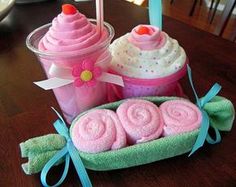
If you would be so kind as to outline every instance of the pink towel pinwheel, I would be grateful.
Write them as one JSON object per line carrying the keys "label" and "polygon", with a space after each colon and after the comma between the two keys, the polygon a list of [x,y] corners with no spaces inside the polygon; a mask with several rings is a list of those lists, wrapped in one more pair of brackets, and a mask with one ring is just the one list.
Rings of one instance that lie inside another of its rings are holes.
{"label": "pink towel pinwheel", "polygon": [[202,116],[200,110],[195,105],[188,101],[182,100],[174,100],[170,101],[167,101],[162,104],[161,103],[160,109],[162,113],[164,124],[164,131],[163,135],[166,136],[174,135],[195,130],[195,129],[199,128],[202,120]]}
{"label": "pink towel pinwheel", "polygon": [[84,115],[75,123],[71,134],[73,143],[77,149],[83,152],[92,153],[96,153],[105,151],[113,149],[119,149],[126,146],[126,135],[124,130],[115,112],[105,109],[94,109]]}
{"label": "pink towel pinwheel", "polygon": [[117,114],[127,134],[127,138],[129,143],[132,144],[140,143],[149,141],[158,138],[162,134],[163,130],[163,122],[159,108],[154,104],[146,100],[130,99],[119,106],[117,110]]}

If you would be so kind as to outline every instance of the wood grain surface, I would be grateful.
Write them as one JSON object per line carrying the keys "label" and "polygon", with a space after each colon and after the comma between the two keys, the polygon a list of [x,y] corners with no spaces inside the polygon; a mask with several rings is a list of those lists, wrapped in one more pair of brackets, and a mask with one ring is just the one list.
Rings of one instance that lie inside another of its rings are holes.
{"label": "wood grain surface", "polygon": [[[41,186],[39,175],[26,176],[21,169],[21,164],[27,160],[20,159],[19,143],[33,137],[55,132],[53,128],[52,123],[56,118],[50,107],[53,106],[60,110],[52,92],[53,91],[44,91],[33,84],[32,81],[42,80],[46,78],[44,73],[33,53],[26,48],[25,41],[28,34],[34,29],[51,21],[60,11],[61,4],[65,2],[72,2],[88,17],[95,17],[95,5],[94,1],[77,3],[70,1],[56,1],[52,0],[47,2],[22,5],[16,5],[6,19],[0,22],[0,159],[0,186],[5,187],[14,187],[18,186],[27,187]],[[192,156],[188,158],[187,154],[173,158],[137,167],[107,172],[102,172],[88,171],[90,177],[94,186],[115,187],[138,187],[177,186],[181,187],[188,186],[236,186],[236,129],[234,126],[231,132],[223,134],[223,139],[221,143],[216,145],[207,145]],[[236,44],[184,24],[168,17],[164,17],[164,29],[171,37],[176,38],[186,51],[189,58],[193,73],[193,78],[199,95],[203,96],[216,81],[224,87],[220,94],[228,98],[234,103],[236,103]],[[129,31],[138,24],[143,23],[148,23],[148,10],[120,0],[105,0],[105,20],[114,26],[116,32],[115,39]],[[71,164],[68,176],[62,186],[81,186],[80,182],[72,165]],[[60,166],[53,169],[49,176],[49,183],[54,181],[58,178],[63,166]],[[192,93],[186,76],[181,82],[187,95],[192,98]]]}

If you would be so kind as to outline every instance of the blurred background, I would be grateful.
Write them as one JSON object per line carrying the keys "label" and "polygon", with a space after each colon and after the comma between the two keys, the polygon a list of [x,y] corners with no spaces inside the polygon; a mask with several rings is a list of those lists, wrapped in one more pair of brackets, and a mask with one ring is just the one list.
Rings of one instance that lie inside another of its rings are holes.
{"label": "blurred background", "polygon": [[[162,0],[163,4],[163,14],[183,22],[190,25],[211,33],[224,38],[231,41],[236,42],[236,11],[235,7],[236,3],[236,0]],[[148,7],[148,0],[124,0],[133,3],[139,6]]]}

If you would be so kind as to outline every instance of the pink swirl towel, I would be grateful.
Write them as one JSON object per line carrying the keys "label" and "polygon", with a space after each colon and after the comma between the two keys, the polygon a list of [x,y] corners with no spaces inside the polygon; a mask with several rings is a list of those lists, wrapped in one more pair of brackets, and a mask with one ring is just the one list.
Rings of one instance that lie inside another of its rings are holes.
{"label": "pink swirl towel", "polygon": [[162,133],[163,131],[163,122],[159,108],[154,104],[146,100],[130,99],[120,105],[117,110],[117,114],[126,132],[128,141],[131,144],[145,142],[158,138]]}
{"label": "pink swirl towel", "polygon": [[190,102],[182,100],[170,100],[172,101],[167,101],[162,104],[161,103],[160,110],[161,110],[164,122],[164,131],[163,135],[165,136],[174,135],[186,132],[192,131],[200,127],[201,122],[202,120],[202,116],[200,110],[195,105]]}
{"label": "pink swirl towel", "polygon": [[76,123],[73,128],[71,133],[72,141],[77,149],[83,152],[92,153],[96,153],[106,151],[112,149],[118,149],[126,146],[126,135],[124,130],[115,112],[110,110],[102,109],[96,109],[89,112],[80,118]]}

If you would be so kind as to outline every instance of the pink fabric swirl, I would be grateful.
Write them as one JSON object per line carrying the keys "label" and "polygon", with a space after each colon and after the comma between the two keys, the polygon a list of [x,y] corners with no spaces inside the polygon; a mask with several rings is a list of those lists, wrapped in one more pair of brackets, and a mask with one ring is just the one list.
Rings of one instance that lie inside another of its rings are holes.
{"label": "pink fabric swirl", "polygon": [[106,151],[112,149],[120,149],[126,145],[126,135],[124,130],[115,112],[110,110],[102,109],[95,109],[82,116],[75,124],[72,130],[71,136],[74,144],[77,149],[83,152],[92,153],[96,153]]}
{"label": "pink fabric swirl", "polygon": [[101,41],[105,40],[105,38],[107,38],[108,33],[104,30],[101,37],[100,35],[97,31],[96,25],[91,24],[85,16],[77,11],[75,14],[68,15],[63,13],[63,12],[59,14],[56,18],[54,18],[52,22],[52,26],[49,29],[49,30],[41,40],[39,44],[39,49],[43,50],[47,50],[51,52],[59,52],[76,51],[87,48]]}
{"label": "pink fabric swirl", "polygon": [[130,99],[119,106],[117,110],[117,114],[127,134],[127,138],[129,143],[132,144],[146,142],[157,138],[162,134],[163,130],[163,122],[159,108],[154,104],[146,100]]}
{"label": "pink fabric swirl", "polygon": [[[129,42],[130,42],[137,47],[142,50],[152,50],[161,48],[165,43],[166,39],[164,33],[160,31],[157,27],[149,25],[138,25],[132,30],[129,39],[128,37]],[[140,27],[147,27],[149,30],[149,34],[145,34],[141,35],[137,32]]]}
{"label": "pink fabric swirl", "polygon": [[202,120],[202,116],[200,110],[195,105],[190,102],[182,100],[175,100],[171,101],[167,101],[162,104],[161,103],[160,110],[161,110],[164,122],[164,130],[163,135],[166,136],[174,135],[195,130],[195,129],[199,128]]}

